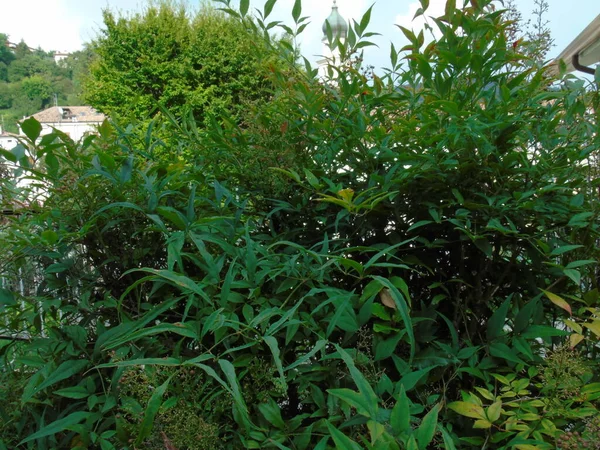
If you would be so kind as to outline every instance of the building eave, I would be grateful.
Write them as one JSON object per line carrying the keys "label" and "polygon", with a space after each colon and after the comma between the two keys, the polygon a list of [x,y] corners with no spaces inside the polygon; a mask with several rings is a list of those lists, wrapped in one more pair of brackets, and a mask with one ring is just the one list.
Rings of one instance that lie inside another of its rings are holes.
{"label": "building eave", "polygon": [[[562,59],[566,65],[567,72],[572,72],[578,70],[582,70],[582,67],[590,69],[593,72],[592,66],[600,61],[600,14],[563,50],[559,55],[552,63],[553,71],[558,72],[558,65]],[[584,71],[589,73],[588,69]]]}

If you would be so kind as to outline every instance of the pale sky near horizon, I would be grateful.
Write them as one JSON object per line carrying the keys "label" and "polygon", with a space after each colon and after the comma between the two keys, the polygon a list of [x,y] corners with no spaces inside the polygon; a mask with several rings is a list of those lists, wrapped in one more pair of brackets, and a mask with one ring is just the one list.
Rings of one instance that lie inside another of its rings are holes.
{"label": "pale sky near horizon", "polygon": [[[125,13],[142,9],[147,0],[0,0],[0,33],[7,33],[14,43],[23,39],[32,47],[40,47],[45,50],[75,51],[94,38],[102,26],[102,9],[107,7]],[[369,6],[374,3],[370,29],[383,35],[373,40],[380,46],[367,49],[365,59],[378,67],[386,65],[391,41],[399,48],[407,42],[395,23],[418,29],[422,27],[422,22],[412,23],[412,18],[419,5],[418,0],[338,0],[339,11],[346,20],[353,19],[358,21]],[[574,0],[567,2],[560,0],[548,0],[550,8],[546,16],[556,45],[548,56],[557,56],[600,12],[600,0]],[[322,53],[321,26],[331,11],[332,0],[302,0],[303,14],[311,17],[311,23],[304,32],[300,41],[303,54],[313,61]],[[291,11],[294,0],[278,0],[271,18],[291,23]],[[525,19],[529,18],[534,7],[533,0],[517,0],[517,4]],[[442,15],[445,4],[445,0],[431,0],[428,15]],[[264,0],[251,0],[251,7],[263,8]],[[192,5],[197,5],[201,0],[187,0]]]}

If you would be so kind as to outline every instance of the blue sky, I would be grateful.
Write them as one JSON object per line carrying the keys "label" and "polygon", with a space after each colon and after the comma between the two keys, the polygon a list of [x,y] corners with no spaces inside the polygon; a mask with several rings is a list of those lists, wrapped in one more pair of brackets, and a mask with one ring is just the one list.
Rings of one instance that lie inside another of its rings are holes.
{"label": "blue sky", "polygon": [[[1,0],[0,31],[9,34],[13,41],[24,39],[29,45],[47,50],[73,51],[81,48],[83,43],[92,39],[101,27],[101,9],[107,7],[125,12],[141,9],[147,3],[143,0],[21,0],[17,1]],[[395,24],[417,28],[422,27],[422,23],[411,23],[411,19],[418,6],[417,0],[338,0],[339,12],[347,19],[359,19],[369,6],[374,3],[370,29],[383,35],[375,40],[380,48],[369,48],[366,57],[367,61],[377,66],[385,65],[388,59],[390,41],[400,47],[406,42]],[[556,45],[549,56],[555,56],[600,13],[600,0],[548,0],[551,7],[547,16]],[[331,10],[332,0],[303,0],[303,15],[311,16],[311,25],[304,31],[301,43],[303,53],[314,61],[317,55],[322,54],[321,25]],[[291,22],[291,11],[294,0],[278,0],[273,17],[287,22]],[[534,7],[533,0],[517,0],[517,4],[525,19],[529,17]],[[446,0],[430,0],[430,15],[436,15],[442,12]],[[264,0],[251,0],[251,7],[262,7]],[[197,5],[200,0],[190,0],[190,5]]]}

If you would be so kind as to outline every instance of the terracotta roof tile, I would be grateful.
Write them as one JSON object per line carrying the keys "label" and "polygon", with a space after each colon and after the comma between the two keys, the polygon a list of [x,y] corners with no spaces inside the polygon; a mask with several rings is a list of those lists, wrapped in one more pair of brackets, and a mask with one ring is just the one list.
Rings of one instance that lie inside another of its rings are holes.
{"label": "terracotta roof tile", "polygon": [[35,114],[31,116],[41,123],[77,122],[102,122],[107,117],[103,114],[98,112],[93,108],[89,106],[62,106],[58,107],[54,106]]}

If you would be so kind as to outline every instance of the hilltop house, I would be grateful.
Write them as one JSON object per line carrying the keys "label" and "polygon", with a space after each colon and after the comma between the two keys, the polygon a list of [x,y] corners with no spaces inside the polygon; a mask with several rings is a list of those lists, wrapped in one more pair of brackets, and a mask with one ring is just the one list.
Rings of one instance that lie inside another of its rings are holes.
{"label": "hilltop house", "polygon": [[[106,118],[104,114],[98,112],[90,106],[54,106],[30,116],[36,119],[42,126],[41,136],[53,133],[53,128],[66,134],[75,141],[79,140],[90,133],[94,133],[96,129]],[[25,134],[21,131],[21,135]]]}

